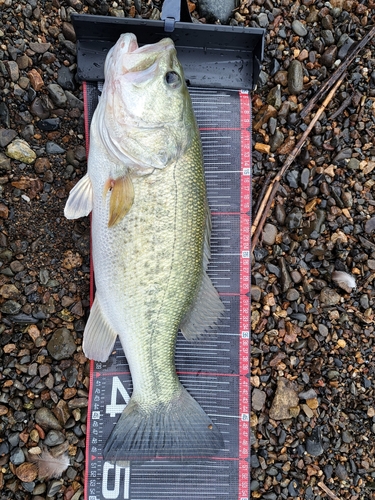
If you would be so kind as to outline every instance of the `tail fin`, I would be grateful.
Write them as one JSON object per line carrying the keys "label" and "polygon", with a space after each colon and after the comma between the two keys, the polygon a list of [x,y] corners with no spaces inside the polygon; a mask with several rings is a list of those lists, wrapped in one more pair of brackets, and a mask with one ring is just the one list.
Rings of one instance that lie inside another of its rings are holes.
{"label": "tail fin", "polygon": [[134,400],[130,400],[111,433],[103,451],[105,459],[110,461],[139,460],[151,459],[160,457],[180,460],[206,458],[214,456],[225,446],[220,431],[190,394],[182,387],[180,392],[174,399],[167,403],[160,403],[151,407],[144,407]]}

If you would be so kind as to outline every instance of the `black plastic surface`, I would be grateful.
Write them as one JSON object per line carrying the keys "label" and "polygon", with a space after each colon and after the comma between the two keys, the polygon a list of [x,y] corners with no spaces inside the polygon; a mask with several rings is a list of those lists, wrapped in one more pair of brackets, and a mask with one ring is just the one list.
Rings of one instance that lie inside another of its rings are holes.
{"label": "black plastic surface", "polygon": [[77,38],[78,78],[83,81],[97,81],[104,80],[104,63],[107,52],[116,42],[122,33],[131,32],[137,36],[139,45],[154,43],[165,37],[170,37],[174,42],[178,53],[178,57],[184,69],[185,77],[189,85],[195,87],[231,89],[253,89],[256,85],[260,70],[264,47],[264,30],[259,28],[248,28],[198,24],[186,22],[174,22],[174,32],[165,33],[165,21],[155,21],[139,19],[73,14],[72,19]]}

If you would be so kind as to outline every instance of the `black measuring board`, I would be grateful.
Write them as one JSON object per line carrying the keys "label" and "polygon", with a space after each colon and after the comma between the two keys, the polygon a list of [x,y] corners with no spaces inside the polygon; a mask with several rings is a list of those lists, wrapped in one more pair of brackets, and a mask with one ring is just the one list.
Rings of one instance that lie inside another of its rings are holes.
{"label": "black measuring board", "polygon": [[[224,438],[225,448],[213,459],[179,461],[157,460],[109,463],[103,460],[102,449],[112,429],[130,398],[132,387],[130,371],[119,340],[115,343],[115,352],[106,363],[91,362],[86,457],[85,500],[123,500],[249,500],[249,484],[250,424],[249,419],[250,305],[249,301],[250,281],[250,206],[251,108],[249,92],[243,91],[189,89],[202,140],[208,199],[212,216],[211,257],[208,272],[225,306],[225,312],[217,330],[197,342],[189,343],[179,333],[176,349],[176,369],[182,383],[219,428]],[[100,95],[101,83],[84,83],[86,137],[89,138],[88,127]]]}

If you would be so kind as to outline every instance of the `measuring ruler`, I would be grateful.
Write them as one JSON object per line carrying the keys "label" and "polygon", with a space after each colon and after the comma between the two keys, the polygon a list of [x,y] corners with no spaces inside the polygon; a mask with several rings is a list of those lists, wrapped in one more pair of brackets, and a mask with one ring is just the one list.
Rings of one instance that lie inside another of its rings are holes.
{"label": "measuring ruler", "polygon": [[[250,438],[249,417],[250,305],[249,301],[250,281],[250,209],[251,107],[249,93],[244,91],[189,89],[202,140],[208,199],[212,215],[211,256],[208,273],[225,306],[225,312],[216,332],[207,334],[201,341],[189,343],[179,333],[176,348],[176,369],[181,382],[218,427],[223,435],[225,448],[212,459],[179,461],[165,460],[136,461],[111,463],[103,460],[102,450],[113,427],[129,400],[132,392],[132,382],[128,365],[119,340],[115,345],[115,352],[106,363],[91,361],[86,457],[85,500],[91,500],[220,500],[249,500],[249,444]],[[101,84],[84,83],[86,134],[88,139],[88,127],[100,94]]]}

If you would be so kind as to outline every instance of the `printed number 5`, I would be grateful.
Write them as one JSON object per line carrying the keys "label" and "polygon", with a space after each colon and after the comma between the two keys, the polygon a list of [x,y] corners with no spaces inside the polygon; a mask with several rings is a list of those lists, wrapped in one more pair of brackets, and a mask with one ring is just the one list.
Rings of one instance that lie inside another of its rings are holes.
{"label": "printed number 5", "polygon": [[[130,468],[129,462],[123,465],[114,465],[108,462],[105,462],[103,468],[103,474],[102,493],[105,499],[118,499],[120,496],[120,485],[123,480],[123,499],[125,500],[129,499]],[[122,470],[124,472],[122,475]]]}

